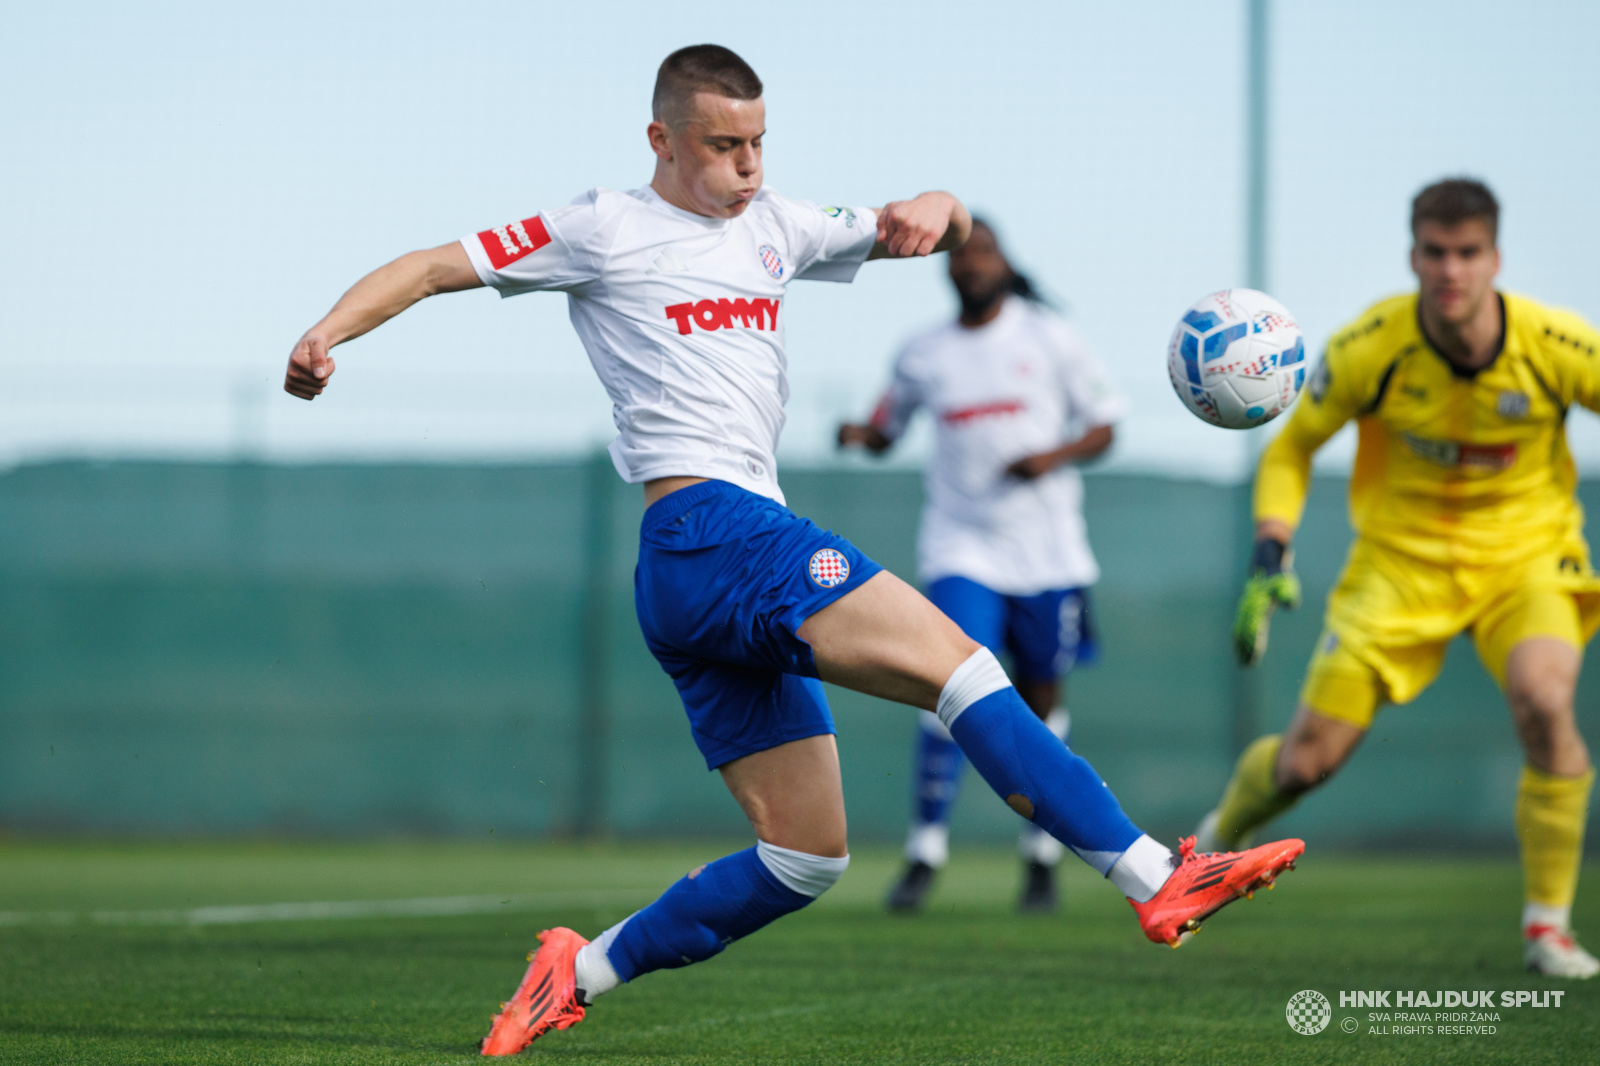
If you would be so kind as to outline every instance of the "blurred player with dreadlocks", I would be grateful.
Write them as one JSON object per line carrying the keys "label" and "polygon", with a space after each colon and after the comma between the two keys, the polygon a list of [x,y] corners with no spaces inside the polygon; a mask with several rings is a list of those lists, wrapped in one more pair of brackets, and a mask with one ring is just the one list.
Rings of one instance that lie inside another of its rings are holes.
{"label": "blurred player with dreadlocks", "polygon": [[[1107,450],[1123,408],[1093,353],[1076,331],[1043,305],[1028,278],[1012,268],[991,226],[975,219],[970,240],[949,257],[949,274],[960,301],[959,318],[909,340],[896,359],[892,383],[869,422],[840,426],[838,443],[883,453],[902,435],[916,409],[926,407],[936,421],[936,453],[926,472],[926,498],[918,543],[919,573],[930,599],[970,636],[996,653],[1009,653],[1014,684],[1028,705],[1064,743],[1069,724],[1059,679],[1094,655],[1087,610],[1087,589],[1099,577],[1082,518],[1082,482],[1075,466]],[[935,714],[920,715],[912,821],[906,846],[907,866],[887,899],[891,911],[916,911],[948,855],[948,821],[966,759]],[[1064,853],[1061,843],[1029,823],[1018,842],[1026,868],[1020,908],[1050,911],[1056,904],[1054,869]]]}

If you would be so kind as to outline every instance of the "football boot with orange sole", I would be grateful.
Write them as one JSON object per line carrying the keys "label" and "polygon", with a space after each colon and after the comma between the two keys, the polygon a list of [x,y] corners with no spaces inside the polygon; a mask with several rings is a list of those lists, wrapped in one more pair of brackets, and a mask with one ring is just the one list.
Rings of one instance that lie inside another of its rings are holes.
{"label": "football boot with orange sole", "polygon": [[1199,929],[1202,921],[1233,901],[1253,895],[1256,888],[1272,888],[1278,875],[1293,868],[1306,845],[1299,839],[1280,840],[1241,852],[1196,853],[1194,836],[1181,840],[1178,865],[1156,895],[1145,904],[1129,900],[1139,917],[1141,927],[1150,940],[1177,948]]}
{"label": "football boot with orange sole", "polygon": [[539,932],[540,948],[528,957],[530,965],[511,999],[502,1005],[501,1013],[494,1016],[490,1033],[479,1045],[484,1056],[501,1056],[519,1053],[539,1037],[553,1029],[565,1030],[583,1020],[586,1008],[578,999],[575,981],[575,961],[578,951],[589,942],[571,929],[560,927]]}

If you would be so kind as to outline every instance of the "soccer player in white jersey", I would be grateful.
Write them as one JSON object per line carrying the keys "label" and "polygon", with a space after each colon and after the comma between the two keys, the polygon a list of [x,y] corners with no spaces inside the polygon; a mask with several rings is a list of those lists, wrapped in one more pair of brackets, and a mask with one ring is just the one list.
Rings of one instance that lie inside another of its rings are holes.
{"label": "soccer player in white jersey", "polygon": [[[1013,682],[1030,709],[1065,743],[1070,720],[1061,699],[1059,678],[1095,654],[1087,612],[1087,590],[1100,576],[1081,515],[1083,487],[1076,466],[1107,450],[1124,407],[1091,349],[1073,328],[1038,302],[1031,282],[1012,267],[991,226],[975,218],[968,243],[949,254],[949,275],[961,303],[959,318],[907,341],[896,359],[891,384],[868,423],[841,425],[840,446],[860,445],[880,455],[900,438],[917,409],[926,408],[935,420],[935,455],[926,468],[926,500],[918,540],[918,573],[930,601],[974,639],[996,654],[1010,653]],[[911,823],[905,850],[907,865],[887,900],[894,912],[920,909],[936,872],[948,861],[948,822],[966,760],[937,715],[921,713]],[[1049,911],[1057,904],[1053,872],[1065,849],[1055,838],[1029,822],[1018,841],[1026,872],[1019,907],[1026,911]]]}
{"label": "soccer player in white jersey", "polygon": [[1206,916],[1290,867],[1304,844],[1287,840],[1239,854],[1201,855],[1186,840],[1177,856],[1135,827],[1091,767],[1054,738],[1015,692],[997,660],[915,591],[836,536],[784,508],[773,463],[786,394],[783,308],[789,282],[803,278],[848,282],[865,259],[921,256],[959,246],[969,233],[970,217],[955,197],[936,191],[876,208],[821,207],[762,188],[762,82],[741,58],[719,45],[697,45],[670,54],[658,72],[648,139],[656,161],[651,183],[626,193],[596,188],[563,207],[404,256],[359,280],[293,348],[284,387],[306,400],[323,392],[335,371],[329,349],[378,326],[427,296],[488,285],[506,296],[542,289],[566,293],[572,321],[612,402],[619,435],[609,450],[620,476],[645,488],[636,582],[636,610],[648,644],[680,693],[697,744],[752,822],[757,845],[694,869],[648,906],[589,941],[569,928],[544,930],[524,978],[481,1044],[484,1054],[514,1054],[548,1031],[571,1027],[598,997],[647,973],[709,959],[734,941],[805,905],[837,881],[848,864],[844,806],[833,726],[819,678],[936,713],[992,789],[1106,875],[1132,903],[1147,938],[1175,945]]}

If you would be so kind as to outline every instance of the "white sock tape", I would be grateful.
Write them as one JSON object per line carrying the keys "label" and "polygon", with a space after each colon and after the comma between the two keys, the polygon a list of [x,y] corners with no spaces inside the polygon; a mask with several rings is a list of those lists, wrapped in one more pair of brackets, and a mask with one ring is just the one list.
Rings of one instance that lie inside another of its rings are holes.
{"label": "white sock tape", "polygon": [[1105,875],[1127,897],[1137,902],[1148,902],[1166,882],[1177,865],[1171,850],[1142,834],[1116,861]]}
{"label": "white sock tape", "polygon": [[835,858],[819,856],[773,845],[759,840],[757,846],[758,857],[779,881],[794,892],[813,898],[820,896],[837,882],[849,865],[849,856]]}
{"label": "white sock tape", "polygon": [[575,986],[584,991],[586,1004],[618,986],[622,981],[608,958],[609,947],[623,927],[632,915],[608,929],[579,951],[575,960]]}
{"label": "white sock tape", "polygon": [[918,711],[919,727],[925,732],[935,737],[948,741],[953,739],[945,726],[933,712],[927,711]]}
{"label": "white sock tape", "polygon": [[947,680],[938,700],[935,712],[947,729],[972,704],[995,692],[1011,686],[1011,682],[993,653],[986,648],[981,648],[958,667]]}

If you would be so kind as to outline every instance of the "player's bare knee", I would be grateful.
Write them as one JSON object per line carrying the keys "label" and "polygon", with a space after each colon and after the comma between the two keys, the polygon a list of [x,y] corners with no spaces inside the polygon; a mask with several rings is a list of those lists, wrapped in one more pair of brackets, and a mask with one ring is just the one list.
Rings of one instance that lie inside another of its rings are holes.
{"label": "player's bare knee", "polygon": [[945,633],[945,661],[954,663],[950,672],[964,663],[984,647],[969,637],[952,624],[953,633]]}
{"label": "player's bare knee", "polygon": [[1542,771],[1567,775],[1586,773],[1590,764],[1587,749],[1577,728],[1570,704],[1563,706],[1558,702],[1541,706],[1525,705],[1517,708],[1516,723],[1518,734],[1528,761]]}
{"label": "player's bare knee", "polygon": [[1287,795],[1298,795],[1314,789],[1324,783],[1337,768],[1337,765],[1329,766],[1315,760],[1305,760],[1297,762],[1279,763],[1274,781],[1280,793]]}
{"label": "player's bare knee", "polygon": [[1282,793],[1296,795],[1318,787],[1332,776],[1353,752],[1365,735],[1365,729],[1301,703],[1284,737],[1275,769],[1274,783]]}
{"label": "player's bare knee", "polygon": [[814,836],[804,842],[806,846],[802,850],[808,853],[831,859],[848,859],[849,850],[847,835],[842,828],[836,833],[828,833]]}
{"label": "player's bare knee", "polygon": [[1508,686],[1507,696],[1519,720],[1527,722],[1534,729],[1551,730],[1573,718],[1574,686],[1567,677],[1543,675],[1518,678]]}
{"label": "player's bare knee", "polygon": [[848,841],[846,825],[841,818],[836,824],[797,824],[793,818],[775,818],[750,817],[751,824],[759,840],[769,845],[830,858],[846,857],[848,853]]}
{"label": "player's bare knee", "polygon": [[1298,795],[1316,788],[1328,780],[1343,762],[1343,753],[1326,746],[1312,743],[1302,743],[1291,746],[1286,743],[1281,752],[1275,769],[1274,782],[1281,793],[1288,795]]}

